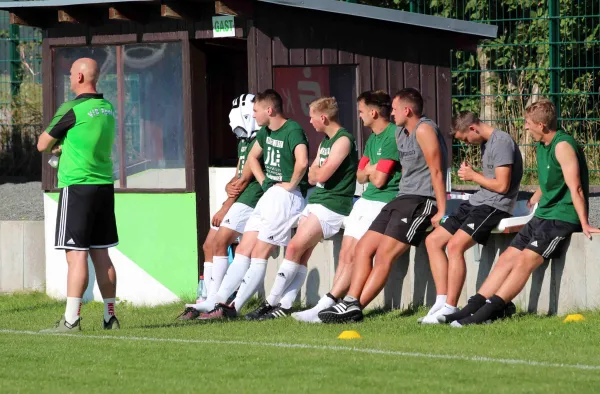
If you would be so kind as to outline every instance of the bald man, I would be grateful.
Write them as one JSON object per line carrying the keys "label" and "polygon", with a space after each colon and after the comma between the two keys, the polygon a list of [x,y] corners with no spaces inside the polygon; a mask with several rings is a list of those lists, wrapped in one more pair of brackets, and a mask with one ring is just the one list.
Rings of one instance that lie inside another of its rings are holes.
{"label": "bald man", "polygon": [[70,73],[71,90],[76,94],[76,98],[61,105],[49,126],[39,139],[37,147],[40,152],[51,152],[58,156],[58,186],[60,193],[56,225],[55,248],[66,251],[66,258],[68,265],[67,292],[67,302],[65,314],[53,328],[43,331],[61,333],[81,331],[79,314],[83,295],[88,285],[88,254],[92,259],[99,288],[104,299],[103,329],[119,329],[119,324],[114,311],[116,288],[116,273],[107,250],[119,244],[114,209],[114,191],[113,168],[111,155],[115,134],[115,111],[111,103],[97,92],[98,66],[93,59],[82,58],[73,63]]}

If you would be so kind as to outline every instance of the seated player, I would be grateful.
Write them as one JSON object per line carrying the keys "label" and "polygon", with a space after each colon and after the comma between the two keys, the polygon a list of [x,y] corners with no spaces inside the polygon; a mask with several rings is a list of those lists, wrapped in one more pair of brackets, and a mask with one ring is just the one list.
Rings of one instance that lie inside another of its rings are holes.
{"label": "seated player", "polygon": [[356,248],[356,254],[350,289],[344,299],[337,304],[319,313],[319,318],[326,323],[357,321],[363,320],[362,309],[368,305],[383,288],[388,278],[393,263],[403,254],[410,250],[410,246],[417,246],[425,237],[427,228],[431,224],[436,228],[445,212],[446,198],[444,177],[446,172],[447,154],[445,142],[436,124],[429,119],[423,116],[423,100],[418,90],[407,88],[397,92],[392,104],[394,119],[399,128],[397,134],[397,144],[402,172],[398,197],[384,207]]}
{"label": "seated player", "polygon": [[344,223],[345,228],[332,290],[320,299],[316,306],[305,311],[293,313],[292,317],[297,320],[310,323],[323,323],[318,316],[319,312],[336,304],[338,300],[345,296],[350,286],[354,260],[354,252],[356,245],[366,232],[373,221],[387,203],[394,199],[398,192],[398,187],[401,174],[399,170],[399,158],[395,140],[396,124],[390,123],[391,107],[391,97],[383,91],[365,91],[357,99],[359,115],[365,127],[371,128],[372,132],[368,139],[356,173],[358,183],[367,185],[365,190],[353,206],[351,211]]}
{"label": "seated player", "polygon": [[356,186],[356,173],[358,161],[355,140],[353,136],[338,123],[338,105],[335,98],[320,98],[310,104],[309,110],[311,123],[317,132],[326,134],[319,147],[317,156],[309,169],[308,176],[309,184],[317,186],[308,199],[308,203],[300,219],[297,231],[287,247],[284,260],[281,264],[270,293],[265,302],[246,318],[253,320],[263,320],[274,319],[288,316],[299,290],[304,282],[307,274],[307,263],[314,248],[322,239],[330,238],[339,232],[344,221],[352,208],[352,201]]}
{"label": "seated player", "polygon": [[[281,96],[275,91],[270,89],[255,96],[254,109],[254,117],[261,128],[257,135],[255,143],[247,159],[247,164],[264,191],[245,227],[241,241],[237,248],[234,260],[229,267],[215,298],[216,302],[207,313],[200,315],[199,319],[205,320],[237,317],[240,311],[250,297],[254,295],[263,282],[266,271],[267,259],[275,247],[286,246],[290,240],[292,228],[298,220],[305,207],[304,197],[307,191],[308,141],[302,128],[298,123],[284,117]],[[231,304],[224,303],[239,286],[236,296]],[[260,162],[260,158],[264,158],[264,171]],[[202,308],[210,306],[205,302]]]}
{"label": "seated player", "polygon": [[501,256],[477,294],[470,298],[468,304],[461,310],[442,319],[455,327],[485,323],[501,316],[506,307],[523,289],[533,271],[547,259],[552,258],[561,250],[560,245],[574,232],[582,231],[589,238],[600,230],[591,226],[588,220],[588,209],[589,183],[587,163],[583,152],[573,137],[558,128],[557,114],[554,104],[547,100],[541,100],[529,106],[525,114],[525,128],[537,143],[537,159],[539,182],[540,186],[530,200],[530,205],[538,203],[534,218],[516,235],[510,246]]}
{"label": "seated player", "polygon": [[[263,192],[261,187],[256,180],[252,180],[251,169],[245,165],[247,156],[255,142],[258,127],[252,115],[254,95],[250,94],[244,94],[234,100],[232,109],[229,115],[231,128],[238,138],[238,162],[236,173],[226,187],[228,197],[221,208],[212,218],[211,227],[203,246],[206,261],[204,265],[204,274],[208,297],[197,304],[188,304],[178,319],[183,320],[189,320],[197,318],[200,314],[198,309],[200,304],[205,301],[212,307],[215,303],[216,294],[224,277],[229,265],[227,249],[243,232],[245,226]],[[242,177],[245,168],[246,177]]]}
{"label": "seated player", "polygon": [[466,276],[465,252],[477,243],[485,245],[492,230],[496,228],[501,220],[511,216],[515,205],[523,172],[521,151],[510,135],[481,121],[471,112],[462,112],[453,119],[451,133],[458,140],[468,144],[480,144],[481,148],[483,173],[476,172],[469,164],[463,163],[457,174],[461,180],[474,182],[480,185],[481,189],[470,197],[469,201],[464,202],[436,229],[426,239],[426,245],[433,277],[436,285],[437,297],[436,302],[426,316],[420,322],[424,324],[438,324],[438,317],[457,312],[457,304]]}

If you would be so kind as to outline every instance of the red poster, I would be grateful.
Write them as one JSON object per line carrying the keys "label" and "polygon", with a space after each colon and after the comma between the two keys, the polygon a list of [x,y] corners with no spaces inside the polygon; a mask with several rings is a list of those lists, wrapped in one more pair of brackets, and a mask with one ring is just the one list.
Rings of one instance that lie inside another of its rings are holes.
{"label": "red poster", "polygon": [[308,136],[310,147],[309,160],[313,160],[316,154],[319,143],[323,136],[318,135],[310,123],[309,112],[309,104],[314,100],[321,97],[326,97],[330,95],[329,78],[329,68],[324,66],[318,66],[314,67],[278,67],[274,69],[274,89],[282,96],[285,116],[298,122],[303,128]]}

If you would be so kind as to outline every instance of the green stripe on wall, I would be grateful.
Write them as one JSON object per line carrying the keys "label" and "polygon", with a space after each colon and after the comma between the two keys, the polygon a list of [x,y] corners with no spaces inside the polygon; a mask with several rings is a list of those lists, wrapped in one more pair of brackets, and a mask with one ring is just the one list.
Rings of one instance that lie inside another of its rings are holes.
{"label": "green stripe on wall", "polygon": [[[187,297],[194,295],[197,284],[197,266],[198,257],[196,229],[196,202],[194,193],[176,194],[115,194],[115,207],[120,244],[116,248],[143,269],[150,275],[178,296]],[[55,193],[48,193],[49,197],[58,202],[59,195]]]}

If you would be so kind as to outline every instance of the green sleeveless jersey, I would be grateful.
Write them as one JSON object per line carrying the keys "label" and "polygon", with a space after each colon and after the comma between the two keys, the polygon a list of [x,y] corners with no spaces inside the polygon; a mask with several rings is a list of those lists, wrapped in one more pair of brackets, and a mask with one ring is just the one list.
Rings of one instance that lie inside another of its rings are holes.
{"label": "green sleeveless jersey", "polygon": [[[244,204],[254,209],[258,201],[263,194],[263,191],[260,184],[254,178],[239,196],[236,202]],[[239,167],[237,177],[241,177],[246,161],[248,155],[257,139],[249,141],[245,139],[241,139],[238,145],[238,149]],[[262,165],[262,157],[260,161]]]}
{"label": "green sleeveless jersey", "polygon": [[[257,134],[256,139],[263,150],[263,155],[265,170],[265,176],[270,180],[276,183],[283,182],[290,182],[294,171],[295,159],[294,151],[297,146],[302,144],[306,145],[308,150],[308,140],[303,129],[297,122],[288,119],[279,130],[272,131],[264,125]],[[307,171],[298,186],[304,195],[308,188]]]}
{"label": "green sleeveless jersey", "polygon": [[102,94],[94,93],[80,94],[77,98],[61,105],[46,131],[62,145],[62,153],[60,157],[58,171],[58,187],[63,188],[71,185],[82,184],[113,184],[113,169],[112,152],[115,135],[115,123],[116,113],[111,103],[103,98]]}
{"label": "green sleeveless jersey", "polygon": [[550,144],[539,143],[537,149],[537,157],[539,178],[539,182],[542,194],[535,216],[539,218],[551,220],[559,220],[575,224],[581,224],[572,201],[572,197],[563,175],[562,169],[555,155],[555,147],[560,142],[566,142],[573,147],[576,153],[579,165],[580,178],[585,198],[586,206],[589,206],[589,180],[587,164],[583,152],[573,137],[562,131],[558,131],[554,137]]}
{"label": "green sleeveless jersey", "polygon": [[361,197],[368,200],[387,203],[393,200],[398,194],[401,175],[399,160],[399,153],[396,141],[396,124],[390,123],[382,133],[378,134],[372,133],[369,137],[365,146],[364,155],[369,158],[370,165],[376,165],[381,159],[397,161],[396,171],[388,177],[387,183],[379,189],[369,182],[366,189],[363,193]]}
{"label": "green sleeveless jersey", "polygon": [[317,184],[315,189],[308,199],[308,204],[319,204],[338,214],[346,216],[349,215],[352,208],[352,200],[355,192],[356,184],[356,173],[358,165],[358,157],[355,139],[347,130],[341,128],[331,139],[327,136],[321,141],[319,152],[319,167],[321,167],[329,157],[331,149],[336,141],[344,137],[349,139],[351,144],[350,152],[345,158],[337,169],[333,174],[326,182]]}

